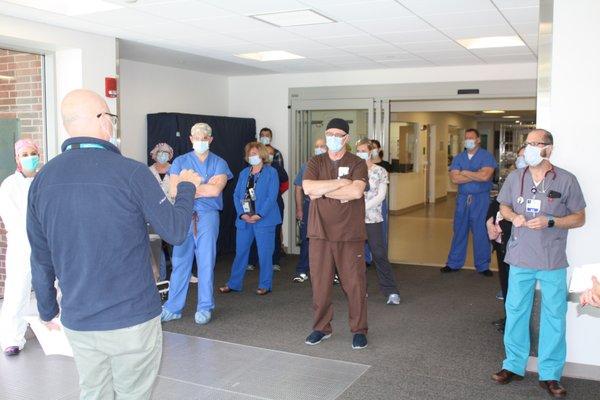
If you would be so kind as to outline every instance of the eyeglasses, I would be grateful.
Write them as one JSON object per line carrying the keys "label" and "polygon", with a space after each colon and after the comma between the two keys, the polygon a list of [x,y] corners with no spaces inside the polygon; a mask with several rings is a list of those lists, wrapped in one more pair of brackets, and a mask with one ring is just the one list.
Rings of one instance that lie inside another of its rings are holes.
{"label": "eyeglasses", "polygon": [[346,133],[342,134],[337,134],[329,132],[326,132],[325,135],[329,137],[335,137],[342,138],[346,136],[347,135]]}
{"label": "eyeglasses", "polygon": [[118,121],[118,116],[114,114],[107,112],[104,112],[97,114],[96,117],[99,118],[105,115],[109,117],[112,123],[116,125]]}
{"label": "eyeglasses", "polygon": [[543,142],[526,142],[522,145],[525,146],[543,147],[546,146],[551,145],[551,143]]}

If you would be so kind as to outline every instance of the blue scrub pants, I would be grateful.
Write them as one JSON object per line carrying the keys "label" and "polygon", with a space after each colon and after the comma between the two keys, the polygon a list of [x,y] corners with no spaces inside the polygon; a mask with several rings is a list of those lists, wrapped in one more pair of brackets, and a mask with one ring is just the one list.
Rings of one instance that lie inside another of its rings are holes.
{"label": "blue scrub pants", "polygon": [[459,269],[463,267],[465,263],[469,231],[471,231],[473,236],[473,245],[475,268],[480,272],[488,270],[491,259],[491,245],[488,237],[486,225],[486,219],[490,201],[489,192],[483,192],[469,195],[465,194],[458,194],[456,204],[453,227],[454,233],[450,251],[448,256],[447,265],[453,269]]}
{"label": "blue scrub pants", "polygon": [[542,298],[541,303],[540,328],[538,352],[538,362],[539,380],[555,380],[560,381],[566,358],[566,327],[567,295],[566,268],[554,270],[539,270],[519,267],[511,265],[509,275],[509,288],[505,306],[506,310],[506,319],[504,340],[506,357],[503,363],[503,368],[519,375],[524,375],[530,351],[530,318],[533,304],[536,281],[540,282]]}
{"label": "blue scrub pants", "polygon": [[227,285],[231,290],[240,291],[243,289],[243,282],[252,242],[256,239],[259,263],[259,283],[258,288],[263,289],[272,290],[273,265],[272,261],[273,253],[275,249],[275,236],[276,226],[261,227],[254,224],[247,224],[246,228],[237,228],[236,241],[236,255],[232,267],[231,275]]}
{"label": "blue scrub pants", "polygon": [[192,262],[195,255],[198,273],[198,300],[197,311],[209,311],[215,308],[213,291],[214,281],[214,270],[216,255],[216,246],[219,230],[219,211],[214,211],[198,212],[197,234],[194,238],[194,222],[190,226],[187,237],[183,244],[173,247],[172,268],[168,300],[164,303],[164,308],[173,313],[180,314],[185,305],[189,282],[192,272]]}
{"label": "blue scrub pants", "polygon": [[[382,226],[383,230],[383,236],[384,244],[387,249],[388,243],[388,212],[387,201],[385,198],[382,204],[382,212],[383,222]],[[367,264],[371,264],[373,259],[371,251],[367,240],[365,244],[365,261]]]}
{"label": "blue scrub pants", "polygon": [[298,275],[302,273],[307,274],[309,273],[309,240],[307,236],[307,231],[308,217],[310,202],[305,200],[303,202],[303,216],[300,227],[301,244],[300,249],[300,256],[299,261],[296,268],[296,274]]}

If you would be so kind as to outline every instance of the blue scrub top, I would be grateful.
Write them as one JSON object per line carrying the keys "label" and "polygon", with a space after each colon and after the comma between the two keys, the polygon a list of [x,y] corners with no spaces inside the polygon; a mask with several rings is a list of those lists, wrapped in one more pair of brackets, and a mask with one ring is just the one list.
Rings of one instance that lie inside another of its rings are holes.
{"label": "blue scrub top", "polygon": [[[178,175],[183,169],[191,169],[197,172],[202,178],[202,183],[206,183],[213,177],[217,175],[226,175],[228,180],[232,179],[233,175],[228,166],[227,162],[218,156],[210,152],[204,162],[201,162],[195,152],[192,151],[183,155],[179,156],[173,161],[168,174],[174,174]],[[209,211],[219,211],[223,209],[222,193],[215,197],[208,197],[196,198],[194,202],[194,210],[198,212]]]}
{"label": "blue scrub top", "polygon": [[[296,186],[302,187],[302,182],[304,174],[306,169],[307,163],[303,163],[300,168],[300,169],[295,178],[293,183],[295,187]],[[310,202],[310,197],[305,195],[304,198],[304,202],[306,203]]]}
{"label": "blue scrub top", "polygon": [[[468,170],[474,172],[476,172],[485,167],[497,168],[497,163],[493,155],[486,150],[481,148],[479,148],[470,160],[466,150],[454,157],[450,166],[450,171],[455,170]],[[458,190],[459,194],[476,194],[490,191],[492,187],[492,183],[491,180],[486,182],[470,182],[458,185]]]}

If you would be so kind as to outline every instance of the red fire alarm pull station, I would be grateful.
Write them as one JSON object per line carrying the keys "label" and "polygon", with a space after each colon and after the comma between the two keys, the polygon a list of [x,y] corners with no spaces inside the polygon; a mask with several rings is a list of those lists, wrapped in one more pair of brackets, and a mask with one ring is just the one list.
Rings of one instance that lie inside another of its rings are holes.
{"label": "red fire alarm pull station", "polygon": [[108,98],[116,98],[118,94],[117,87],[117,79],[113,77],[106,77],[105,80],[105,96]]}

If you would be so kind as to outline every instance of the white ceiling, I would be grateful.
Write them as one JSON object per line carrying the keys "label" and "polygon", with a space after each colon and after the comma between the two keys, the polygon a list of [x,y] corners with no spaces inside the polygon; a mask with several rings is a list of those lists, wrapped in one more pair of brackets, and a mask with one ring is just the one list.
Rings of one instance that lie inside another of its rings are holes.
{"label": "white ceiling", "polygon": [[[284,73],[408,67],[536,62],[539,0],[139,0],[133,3],[122,0],[107,0],[125,6],[120,9],[72,17],[17,5],[11,2],[0,0],[0,13],[73,29],[121,38],[128,41],[120,53],[123,58],[228,75],[236,75],[280,72]],[[336,21],[335,23],[281,28],[254,19],[249,15],[301,9],[312,9]],[[491,49],[467,50],[455,41],[462,38],[519,35],[528,46]],[[285,50],[307,57],[299,60],[264,62],[241,59],[233,55],[267,50]],[[146,45],[136,49],[135,43]]]}

